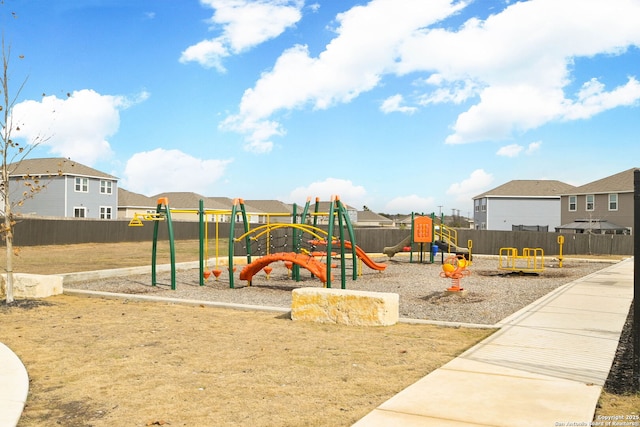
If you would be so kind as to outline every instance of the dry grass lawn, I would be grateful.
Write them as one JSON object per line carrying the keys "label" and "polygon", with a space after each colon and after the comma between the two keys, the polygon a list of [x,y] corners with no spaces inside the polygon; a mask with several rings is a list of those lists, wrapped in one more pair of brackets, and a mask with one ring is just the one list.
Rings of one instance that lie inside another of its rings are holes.
{"label": "dry grass lawn", "polygon": [[[41,246],[28,246],[17,248],[15,252],[13,271],[22,273],[45,274],[59,274],[75,272],[151,265],[152,242],[123,242],[106,244],[92,243],[69,245]],[[176,262],[198,261],[199,245],[198,241],[189,240],[187,241],[175,241],[175,248]],[[161,241],[158,245],[157,264],[170,263],[169,244]],[[226,242],[221,242],[220,256],[226,255]],[[0,268],[4,269],[6,265],[6,259],[0,255]],[[210,256],[213,256],[213,248],[209,247]]]}
{"label": "dry grass lawn", "polygon": [[46,299],[47,304],[29,309],[1,306],[2,341],[15,351],[27,367],[31,380],[29,398],[19,426],[63,425],[68,427],[169,425],[176,426],[348,426],[407,386],[443,364],[490,333],[486,330],[455,329],[401,324],[392,327],[366,328],[293,322],[276,314],[173,305],[63,296]]}
{"label": "dry grass lawn", "polygon": [[[209,308],[63,296],[56,296],[40,302],[22,301],[10,307],[0,303],[0,340],[16,352],[27,368],[31,379],[29,396],[19,427],[59,425],[70,427],[91,426],[207,425],[228,426],[348,426],[402,389],[443,364],[488,335],[490,331],[401,324],[392,327],[365,328],[292,322],[280,315]],[[88,244],[20,248],[14,262],[14,272],[49,274],[148,265],[151,257],[151,242],[138,243]],[[618,396],[604,393],[597,415],[616,415],[638,413],[640,395]],[[198,260],[198,241],[177,241],[177,262]],[[160,242],[158,263],[169,262],[168,244]]]}
{"label": "dry grass lawn", "polygon": [[[23,301],[13,306],[0,305],[1,341],[17,353],[27,368],[31,379],[29,396],[19,426],[144,426],[148,425],[229,426],[348,426],[401,390],[490,334],[487,330],[441,328],[432,326],[399,324],[391,327],[367,328],[293,322],[282,315],[198,307],[63,296],[46,298],[42,303]],[[50,274],[149,264],[151,244],[147,243],[93,244],[21,248],[15,261],[14,271]],[[177,241],[178,262],[197,260],[198,243]],[[159,264],[168,260],[168,249],[160,244]]]}

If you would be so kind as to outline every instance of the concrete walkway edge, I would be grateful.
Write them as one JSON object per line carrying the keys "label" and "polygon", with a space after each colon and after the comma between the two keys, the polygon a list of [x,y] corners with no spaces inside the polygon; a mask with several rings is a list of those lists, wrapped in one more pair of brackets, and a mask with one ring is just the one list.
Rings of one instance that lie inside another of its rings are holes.
{"label": "concrete walkway edge", "polygon": [[26,369],[21,361],[15,353],[5,345],[0,342],[0,426],[6,426],[11,427],[16,426],[20,418],[26,402],[29,388],[29,378]]}
{"label": "concrete walkway edge", "polygon": [[501,322],[500,330],[383,403],[356,423],[353,427],[382,427],[399,424],[404,427],[453,426],[530,426],[591,425],[597,403],[613,362],[619,341],[633,298],[633,259],[628,259],[570,283],[540,299]]}

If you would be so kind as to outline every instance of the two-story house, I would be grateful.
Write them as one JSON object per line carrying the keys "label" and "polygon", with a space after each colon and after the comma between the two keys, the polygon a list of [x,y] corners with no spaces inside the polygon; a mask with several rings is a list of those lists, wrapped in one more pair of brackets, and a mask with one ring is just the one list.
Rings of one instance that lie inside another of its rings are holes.
{"label": "two-story house", "polygon": [[562,194],[561,213],[562,226],[556,227],[556,231],[580,233],[589,232],[599,234],[631,234],[634,222],[634,172],[637,168],[633,168],[575,188]]}
{"label": "two-story house", "polygon": [[118,194],[118,178],[66,158],[40,158],[36,159],[26,159],[9,165],[10,192],[9,197],[13,205],[13,213],[27,215],[80,218],[89,218],[111,220],[117,218]]}
{"label": "two-story house", "polygon": [[476,229],[509,231],[518,230],[552,231],[562,223],[561,216],[561,195],[572,191],[574,186],[555,180],[512,180],[500,186],[474,197],[474,221]]}

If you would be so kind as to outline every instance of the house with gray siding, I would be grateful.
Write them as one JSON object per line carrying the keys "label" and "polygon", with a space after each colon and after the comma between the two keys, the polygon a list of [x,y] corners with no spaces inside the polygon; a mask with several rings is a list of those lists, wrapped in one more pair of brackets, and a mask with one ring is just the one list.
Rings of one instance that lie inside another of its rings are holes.
{"label": "house with gray siding", "polygon": [[512,180],[500,186],[474,197],[474,221],[476,229],[509,231],[518,230],[555,231],[555,228],[562,224],[561,215],[561,195],[572,191],[574,186],[555,180]]}
{"label": "house with gray siding", "polygon": [[566,191],[561,196],[561,226],[557,227],[557,231],[575,233],[583,233],[588,232],[598,234],[631,234],[634,223],[634,173],[635,167]]}
{"label": "house with gray siding", "polygon": [[38,158],[36,159],[25,159],[20,162],[8,165],[10,184],[10,200],[14,206],[13,210],[14,214],[71,218],[88,218],[110,220],[116,219],[118,203],[118,178],[66,158]]}

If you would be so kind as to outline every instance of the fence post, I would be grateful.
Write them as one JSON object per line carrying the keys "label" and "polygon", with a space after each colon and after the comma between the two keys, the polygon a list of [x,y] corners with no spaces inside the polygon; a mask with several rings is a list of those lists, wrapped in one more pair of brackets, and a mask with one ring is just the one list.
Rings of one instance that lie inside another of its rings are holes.
{"label": "fence post", "polygon": [[640,392],[640,304],[637,299],[640,294],[640,233],[640,170],[635,168],[634,173],[634,227],[633,231],[634,237],[634,297],[633,302],[634,306],[632,331],[633,337],[633,361],[634,387],[636,391]]}

